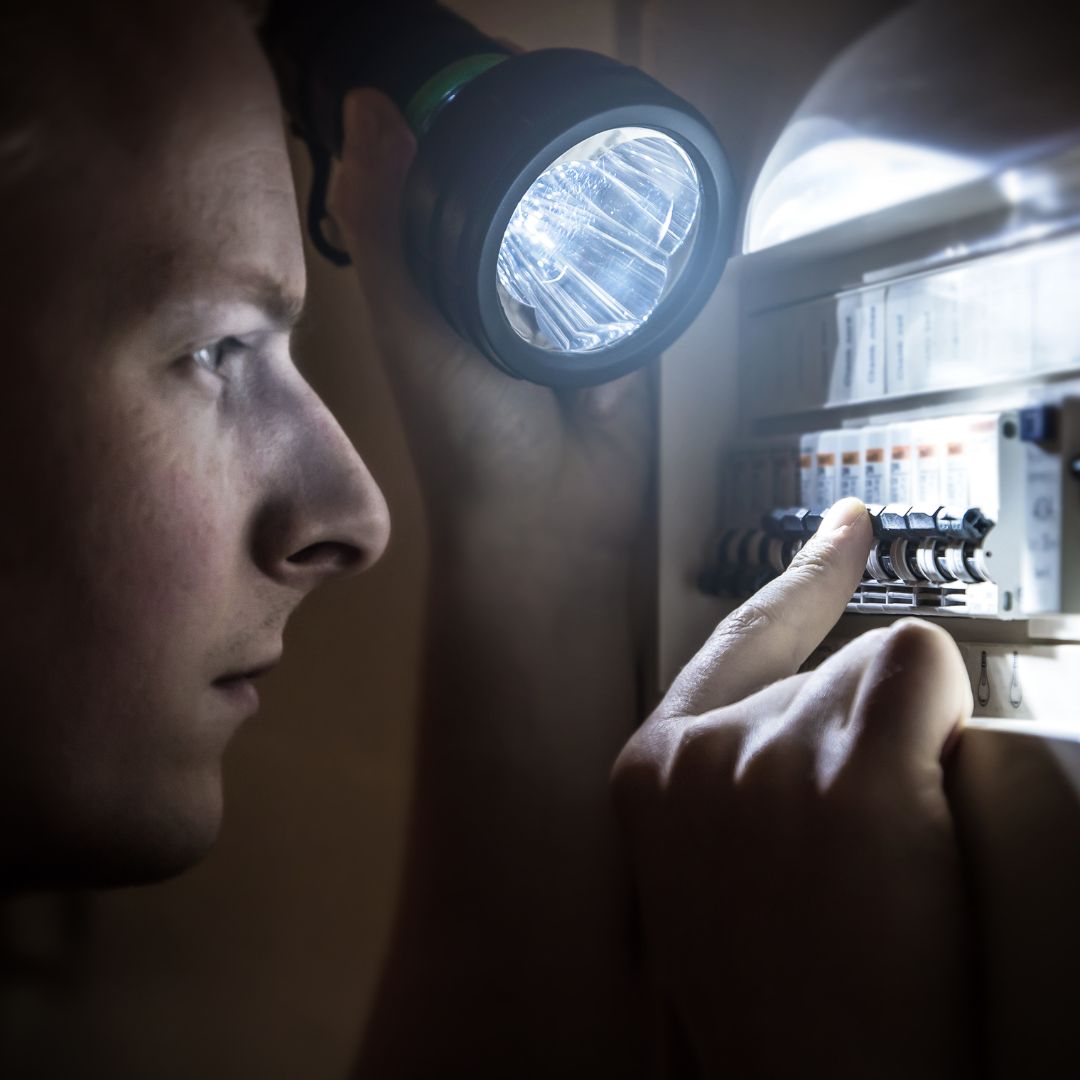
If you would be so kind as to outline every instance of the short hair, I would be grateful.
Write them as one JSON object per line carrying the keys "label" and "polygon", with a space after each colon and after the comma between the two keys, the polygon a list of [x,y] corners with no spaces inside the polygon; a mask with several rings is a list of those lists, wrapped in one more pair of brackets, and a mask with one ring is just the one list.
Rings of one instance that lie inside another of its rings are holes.
{"label": "short hair", "polygon": [[14,312],[27,312],[8,327],[11,347],[27,351],[44,324],[41,311],[47,293],[57,303],[71,303],[71,282],[62,286],[68,253],[92,241],[103,224],[92,208],[106,182],[123,198],[125,175],[136,173],[157,132],[171,124],[183,101],[161,90],[184,81],[198,61],[198,49],[225,19],[240,16],[253,25],[259,5],[241,0],[30,0],[17,4],[0,4],[0,36],[6,51],[0,74],[0,248],[5,254],[0,286]]}
{"label": "short hair", "polygon": [[0,38],[5,44],[5,62],[0,68],[0,190],[6,194],[30,176],[43,181],[51,170],[70,168],[72,144],[77,154],[109,140],[139,139],[139,122],[153,109],[152,95],[142,92],[173,72],[180,56],[174,42],[200,20],[228,8],[241,11],[254,25],[261,16],[262,0],[73,0],[41,0],[4,6],[0,13]]}

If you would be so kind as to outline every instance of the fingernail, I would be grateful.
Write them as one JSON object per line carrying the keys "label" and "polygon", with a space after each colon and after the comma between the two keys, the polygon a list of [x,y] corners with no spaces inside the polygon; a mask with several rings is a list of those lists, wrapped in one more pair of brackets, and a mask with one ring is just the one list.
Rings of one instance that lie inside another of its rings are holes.
{"label": "fingernail", "polygon": [[867,516],[867,509],[864,503],[856,498],[845,498],[833,504],[825,515],[817,531],[819,535],[827,535],[857,523],[863,517]]}

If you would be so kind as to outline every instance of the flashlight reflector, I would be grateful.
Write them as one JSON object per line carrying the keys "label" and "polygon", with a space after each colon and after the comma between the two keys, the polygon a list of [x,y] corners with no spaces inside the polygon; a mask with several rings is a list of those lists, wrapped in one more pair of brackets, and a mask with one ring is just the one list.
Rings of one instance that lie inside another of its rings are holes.
{"label": "flashlight reflector", "polygon": [[604,348],[637,331],[656,309],[682,271],[701,203],[701,183],[691,159],[670,136],[646,128],[619,128],[600,133],[577,144],[551,164],[530,187],[515,210],[503,236],[497,264],[499,298],[509,323],[523,340],[537,348],[566,353],[582,353]]}

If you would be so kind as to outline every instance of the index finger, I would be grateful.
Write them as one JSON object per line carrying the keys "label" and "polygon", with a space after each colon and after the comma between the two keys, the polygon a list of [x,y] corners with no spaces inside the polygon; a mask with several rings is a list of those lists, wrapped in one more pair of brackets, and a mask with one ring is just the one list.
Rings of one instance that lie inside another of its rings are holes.
{"label": "index finger", "polygon": [[828,511],[819,529],[795,557],[788,569],[749,599],[719,624],[703,647],[679,674],[660,707],[660,712],[669,716],[694,715],[738,701],[772,682],[794,675],[842,614],[864,572],[873,537],[868,511],[859,499],[841,499]]}

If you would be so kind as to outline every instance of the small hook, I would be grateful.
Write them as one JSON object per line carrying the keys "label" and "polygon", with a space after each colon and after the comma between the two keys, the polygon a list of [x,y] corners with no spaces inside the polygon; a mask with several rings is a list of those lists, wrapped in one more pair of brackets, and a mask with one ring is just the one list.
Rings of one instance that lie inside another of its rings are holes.
{"label": "small hook", "polygon": [[991,693],[991,688],[988,675],[987,662],[987,652],[982,650],[981,657],[981,666],[980,677],[977,689],[977,698],[979,705],[984,707],[989,704]]}
{"label": "small hook", "polygon": [[1023,691],[1020,682],[1018,672],[1018,651],[1013,651],[1012,680],[1010,687],[1010,702],[1013,707],[1018,709],[1022,705],[1023,699]]}

